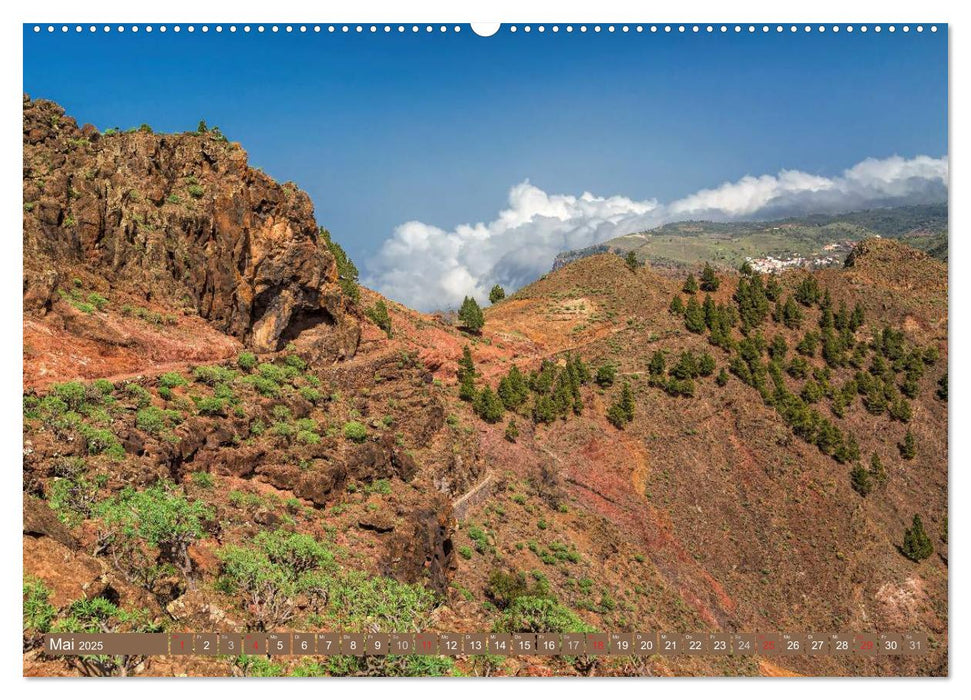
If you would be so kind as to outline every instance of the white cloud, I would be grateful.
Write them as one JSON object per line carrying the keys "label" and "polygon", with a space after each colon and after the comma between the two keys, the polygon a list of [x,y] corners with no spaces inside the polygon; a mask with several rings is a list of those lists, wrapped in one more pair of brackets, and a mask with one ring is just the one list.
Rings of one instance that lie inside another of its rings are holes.
{"label": "white cloud", "polygon": [[489,223],[462,224],[450,231],[414,220],[398,226],[366,266],[365,284],[396,300],[422,310],[456,307],[467,294],[484,302],[492,285],[497,283],[512,291],[548,271],[557,253],[602,242],[616,236],[647,229],[672,221],[695,219],[721,220],[774,218],[809,213],[838,212],[866,208],[941,201],[947,197],[948,159],[920,156],[910,159],[895,156],[884,159],[866,159],[834,178],[786,169],[775,175],[747,176],[663,205],[654,200],[636,201],[623,196],[600,197],[586,192],[579,196],[546,193],[526,180],[510,189],[508,207]]}

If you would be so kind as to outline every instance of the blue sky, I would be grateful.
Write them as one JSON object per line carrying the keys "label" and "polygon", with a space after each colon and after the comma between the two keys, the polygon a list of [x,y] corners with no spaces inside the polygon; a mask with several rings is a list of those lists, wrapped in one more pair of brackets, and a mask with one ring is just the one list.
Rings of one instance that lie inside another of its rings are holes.
{"label": "blue sky", "polygon": [[462,33],[248,33],[34,33],[30,24],[24,28],[24,91],[61,103],[80,123],[127,128],[146,122],[162,132],[192,129],[202,117],[244,146],[252,162],[279,180],[293,180],[313,197],[318,218],[366,269],[401,223],[415,220],[449,233],[462,223],[489,222],[510,205],[510,188],[526,180],[543,192],[669,202],[728,181],[791,169],[832,178],[867,158],[947,155],[947,29],[933,33],[755,33],[507,33],[483,39],[464,27]]}

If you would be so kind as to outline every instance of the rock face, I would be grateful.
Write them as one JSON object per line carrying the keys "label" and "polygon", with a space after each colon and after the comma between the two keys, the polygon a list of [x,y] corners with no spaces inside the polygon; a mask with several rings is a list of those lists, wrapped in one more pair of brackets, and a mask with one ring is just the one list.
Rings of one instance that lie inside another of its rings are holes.
{"label": "rock face", "polygon": [[292,184],[279,185],[263,173],[248,166],[246,152],[214,131],[154,135],[148,128],[134,132],[101,134],[88,125],[81,129],[56,103],[24,97],[24,305],[27,312],[43,313],[51,307],[70,270],[79,266],[152,302],[192,309],[219,330],[238,338],[259,351],[274,351],[308,331],[332,359],[354,355],[360,334],[354,311],[340,291],[336,262],[316,224],[310,198]]}

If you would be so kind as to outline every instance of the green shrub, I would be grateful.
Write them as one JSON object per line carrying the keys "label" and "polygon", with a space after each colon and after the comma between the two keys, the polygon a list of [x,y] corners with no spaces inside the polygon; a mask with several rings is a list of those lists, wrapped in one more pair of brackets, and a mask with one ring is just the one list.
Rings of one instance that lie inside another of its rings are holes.
{"label": "green shrub", "polygon": [[51,393],[65,403],[69,410],[80,412],[84,408],[87,397],[87,390],[83,383],[76,381],[51,386]]}
{"label": "green shrub", "polygon": [[23,582],[23,630],[43,634],[49,632],[57,612],[56,608],[49,602],[50,591],[43,582],[37,577],[26,575]]}
{"label": "green shrub", "polygon": [[192,479],[195,484],[203,488],[211,488],[214,483],[212,476],[209,472],[200,471],[192,474]]}
{"label": "green shrub", "polygon": [[313,445],[318,445],[321,441],[321,436],[315,432],[308,430],[298,430],[296,437],[297,441],[304,444]]}
{"label": "green shrub", "polygon": [[159,435],[173,424],[180,422],[182,417],[178,411],[170,410],[164,410],[154,406],[149,406],[139,410],[136,414],[136,425],[138,428],[154,435]]}
{"label": "green shrub", "polygon": [[296,428],[291,424],[286,422],[278,421],[273,424],[270,429],[270,433],[277,436],[285,438],[291,438],[297,433]]}
{"label": "green shrub", "polygon": [[248,372],[257,366],[258,360],[255,354],[248,352],[243,352],[238,355],[237,362],[238,367],[244,371]]}
{"label": "green shrub", "polygon": [[198,366],[193,371],[193,376],[196,381],[212,386],[231,382],[237,377],[237,373],[231,369],[217,365],[211,366]]}
{"label": "green shrub", "polygon": [[284,362],[287,367],[302,371],[307,368],[307,363],[303,358],[296,354],[289,354],[284,358]]}
{"label": "green shrub", "polygon": [[177,387],[186,385],[188,382],[179,372],[167,372],[159,376],[159,386],[171,389]]}
{"label": "green shrub", "polygon": [[80,432],[85,442],[85,446],[89,455],[105,454],[113,458],[120,458],[124,457],[124,451],[117,438],[110,430],[96,428],[83,423],[80,427]]}
{"label": "green shrub", "polygon": [[485,591],[486,597],[501,610],[505,610],[514,604],[518,599],[525,598],[539,599],[551,597],[548,585],[544,578],[531,584],[525,574],[520,571],[506,572],[496,568],[490,574]]}
{"label": "green shrub", "polygon": [[355,421],[350,421],[345,423],[342,431],[345,438],[357,443],[363,443],[367,437],[367,430],[365,426],[359,422]]}
{"label": "green shrub", "polygon": [[52,626],[52,631],[58,633],[75,633],[138,632],[156,631],[156,627],[148,622],[148,613],[144,610],[126,611],[102,596],[89,599],[80,599],[71,603],[66,610],[66,616]]}
{"label": "green shrub", "polygon": [[316,595],[326,601],[328,578],[316,575],[333,565],[333,555],[325,545],[308,535],[289,533],[278,530],[270,532],[264,531],[257,534],[251,544],[227,546],[216,552],[222,566],[218,585],[227,592],[245,594],[248,606],[260,629],[286,624],[294,616],[297,595]]}
{"label": "green shrub", "polygon": [[97,505],[96,512],[109,530],[108,540],[111,546],[127,553],[136,550],[142,542],[158,548],[165,559],[182,567],[185,572],[192,568],[188,556],[188,546],[204,535],[203,523],[213,517],[212,509],[200,501],[189,502],[171,483],[163,482],[140,491],[127,487],[116,496]]}
{"label": "green shrub", "polygon": [[104,310],[108,304],[109,300],[97,292],[91,292],[87,298],[87,302],[95,308],[100,311]]}
{"label": "green shrub", "polygon": [[244,383],[249,385],[262,396],[270,398],[278,398],[281,388],[277,382],[259,375],[250,375],[240,380]]}
{"label": "green shrub", "polygon": [[594,632],[595,628],[587,624],[573,611],[552,599],[524,596],[516,599],[494,624],[493,628],[495,632],[516,633],[583,633]]}
{"label": "green shrub", "polygon": [[205,191],[203,187],[196,185],[192,184],[187,187],[187,191],[191,197],[196,198],[200,198],[204,195]]}
{"label": "green shrub", "polygon": [[123,388],[124,393],[133,400],[138,408],[143,408],[151,404],[151,393],[139,384],[131,383],[126,383]]}
{"label": "green shrub", "polygon": [[226,399],[213,396],[200,398],[195,401],[197,409],[200,415],[204,415],[215,416],[224,415],[228,403]]}
{"label": "green shrub", "polygon": [[287,375],[285,369],[271,363],[261,363],[257,369],[259,376],[277,383],[284,383],[287,379]]}

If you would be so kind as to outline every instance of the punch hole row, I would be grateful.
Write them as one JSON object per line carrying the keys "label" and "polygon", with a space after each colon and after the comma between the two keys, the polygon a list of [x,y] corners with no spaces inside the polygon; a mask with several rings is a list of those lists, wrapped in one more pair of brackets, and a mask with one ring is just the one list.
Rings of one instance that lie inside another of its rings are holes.
{"label": "punch hole row", "polygon": [[[925,25],[873,25],[766,25],[588,25],[518,25],[512,24],[503,28],[510,33],[524,32],[551,33],[600,33],[604,31],[611,33],[722,33],[809,33],[849,33],[914,32],[921,33],[925,31]],[[227,26],[165,25],[86,25],[34,25],[32,31],[54,33],[82,32],[123,33],[184,32],[249,33],[370,33],[459,33],[463,31],[460,25],[400,25],[258,25]],[[927,29],[931,32],[938,32],[938,26],[930,25]]]}

